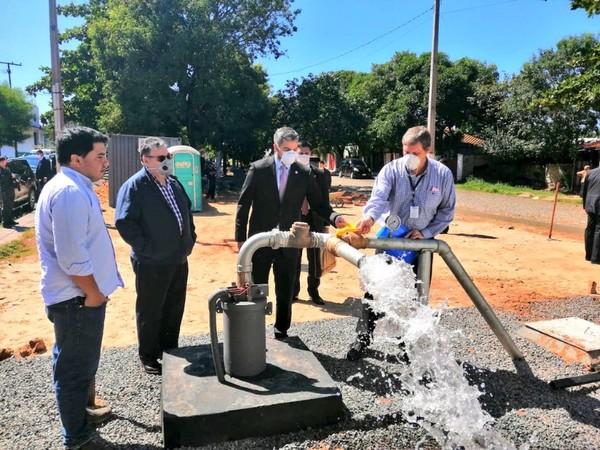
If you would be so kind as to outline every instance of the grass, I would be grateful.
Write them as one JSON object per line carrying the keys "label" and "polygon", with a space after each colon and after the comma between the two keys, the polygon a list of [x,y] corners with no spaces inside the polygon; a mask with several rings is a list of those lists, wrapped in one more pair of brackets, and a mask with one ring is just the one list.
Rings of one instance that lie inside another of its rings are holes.
{"label": "grass", "polygon": [[33,255],[37,252],[35,240],[35,233],[34,229],[29,229],[22,234],[18,239],[3,245],[0,245],[0,261],[5,261],[10,262]]}
{"label": "grass", "polygon": [[[467,181],[456,185],[456,188],[469,191],[474,191],[516,196],[518,195],[527,194],[542,199],[551,197],[554,198],[556,191],[538,190],[522,186],[513,186],[502,183],[493,183],[487,182],[481,179],[470,177]],[[566,194],[559,192],[557,202],[568,203],[581,204],[582,200],[578,195]]]}

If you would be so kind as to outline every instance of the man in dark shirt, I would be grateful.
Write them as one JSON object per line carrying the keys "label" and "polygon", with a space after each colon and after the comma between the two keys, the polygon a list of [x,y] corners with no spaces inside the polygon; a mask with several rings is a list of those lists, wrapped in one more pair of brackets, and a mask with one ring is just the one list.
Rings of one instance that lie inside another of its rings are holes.
{"label": "man in dark shirt", "polygon": [[14,183],[15,175],[7,168],[8,158],[5,156],[0,156],[0,191],[2,203],[2,223],[4,228],[12,228],[18,223],[13,220],[13,211],[15,195],[15,190]]}

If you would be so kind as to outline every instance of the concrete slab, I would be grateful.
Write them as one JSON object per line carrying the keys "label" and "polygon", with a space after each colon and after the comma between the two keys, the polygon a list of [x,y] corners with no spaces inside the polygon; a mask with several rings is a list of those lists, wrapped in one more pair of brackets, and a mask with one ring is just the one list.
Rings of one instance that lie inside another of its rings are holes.
{"label": "concrete slab", "polygon": [[600,364],[600,325],[577,317],[527,323],[517,331],[519,335],[545,348],[568,362],[578,362],[591,367],[595,367]]}
{"label": "concrete slab", "polygon": [[267,340],[267,370],[255,377],[240,379],[226,376],[226,384],[219,383],[214,370],[210,345],[203,345],[172,350],[163,356],[162,394],[161,405],[164,444],[167,449],[182,446],[198,446],[256,436],[265,436],[334,423],[344,417],[345,409],[338,387],[316,358],[298,337],[290,337],[283,341],[272,339]]}

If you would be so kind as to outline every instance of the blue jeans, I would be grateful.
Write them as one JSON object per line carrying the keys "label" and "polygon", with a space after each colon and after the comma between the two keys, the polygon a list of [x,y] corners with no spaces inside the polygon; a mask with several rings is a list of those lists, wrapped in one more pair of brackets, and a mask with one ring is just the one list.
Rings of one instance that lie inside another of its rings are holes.
{"label": "blue jeans", "polygon": [[53,376],[56,399],[62,426],[63,441],[66,448],[77,448],[90,439],[92,431],[87,421],[86,408],[89,386],[95,376],[99,363],[106,308],[106,303],[99,307],[87,307],[83,306],[84,297],[76,297],[69,300],[47,307],[46,312],[49,319],[54,325],[55,337],[55,343],[53,347]]}

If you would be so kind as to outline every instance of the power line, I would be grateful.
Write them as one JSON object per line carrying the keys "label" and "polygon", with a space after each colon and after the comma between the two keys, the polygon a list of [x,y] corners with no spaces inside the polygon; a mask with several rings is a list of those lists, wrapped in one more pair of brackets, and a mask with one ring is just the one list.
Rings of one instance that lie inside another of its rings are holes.
{"label": "power line", "polygon": [[0,60],[0,64],[6,64],[7,66],[7,72],[9,80],[9,87],[11,87],[12,88],[11,71],[10,67],[11,65],[16,66],[22,66],[22,64],[21,63],[7,62],[1,62]]}
{"label": "power line", "polygon": [[334,57],[320,62],[316,63],[300,68],[285,72],[278,73],[269,75],[274,76],[285,75],[301,71],[327,63],[340,58],[356,51],[364,47],[369,45],[374,42],[404,27],[422,16],[433,10],[433,6],[414,17],[404,23],[385,33],[361,45]]}

